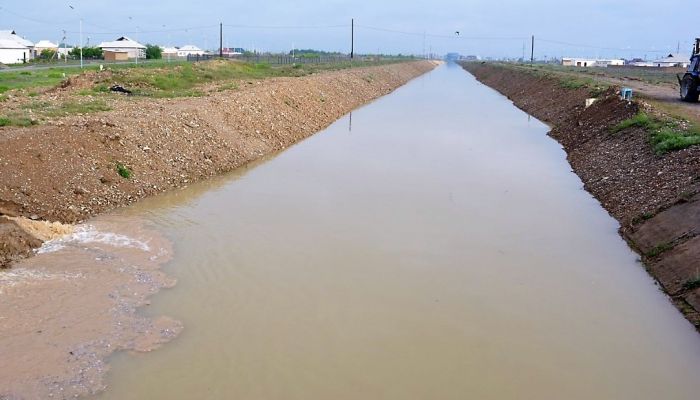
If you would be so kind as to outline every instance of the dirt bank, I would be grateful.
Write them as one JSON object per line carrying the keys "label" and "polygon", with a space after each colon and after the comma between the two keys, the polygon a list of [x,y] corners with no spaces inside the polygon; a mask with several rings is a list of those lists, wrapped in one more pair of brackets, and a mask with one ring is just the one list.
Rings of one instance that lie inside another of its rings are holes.
{"label": "dirt bank", "polygon": [[679,309],[700,330],[700,227],[700,145],[659,155],[649,143],[649,132],[636,126],[613,134],[611,128],[636,115],[640,109],[651,114],[659,112],[643,101],[631,103],[620,99],[612,90],[598,95],[598,99],[591,107],[585,108],[585,99],[596,96],[587,87],[569,88],[556,78],[509,69],[495,64],[465,63],[464,68],[485,84],[499,91],[513,101],[515,105],[553,127],[550,135],[562,144],[567,153],[570,164],[582,180],[587,191],[593,194],[621,225],[620,233],[640,255],[650,274],[654,276]]}
{"label": "dirt bank", "polygon": [[[353,109],[390,92],[413,78],[434,68],[435,64],[426,60],[321,73],[305,77],[242,81],[229,84],[231,89],[200,88],[207,94],[203,97],[179,99],[159,99],[110,95],[108,112],[54,118],[47,124],[25,128],[0,127],[0,215],[73,223],[151,195],[234,169],[262,156],[282,149],[320,130]],[[55,104],[66,98],[79,98],[79,92],[103,74],[108,81],[110,71],[70,79],[68,84],[42,94],[34,101],[40,104]],[[28,254],[26,248],[38,244],[23,237],[16,225],[4,223],[2,227],[2,265]],[[6,107],[23,110],[22,99],[11,99],[5,102]]]}

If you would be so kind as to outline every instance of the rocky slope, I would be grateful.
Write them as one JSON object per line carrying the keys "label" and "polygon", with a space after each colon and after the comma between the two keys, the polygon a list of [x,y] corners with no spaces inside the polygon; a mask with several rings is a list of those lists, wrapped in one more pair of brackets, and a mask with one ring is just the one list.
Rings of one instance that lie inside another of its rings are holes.
{"label": "rocky slope", "polygon": [[[53,119],[47,124],[24,128],[0,127],[0,261],[0,266],[27,255],[28,249],[38,244],[13,223],[3,220],[2,216],[23,216],[31,219],[73,223],[151,195],[234,169],[263,156],[280,150],[324,128],[341,116],[361,105],[389,93],[413,78],[434,68],[436,64],[428,61],[417,61],[380,66],[342,70],[301,77],[236,82],[232,89],[211,91],[204,97],[177,99],[160,99],[129,97],[113,94],[109,102],[111,111]],[[99,79],[99,73],[86,75],[47,93],[39,101],[55,102],[65,97],[76,96],[76,89],[91,84],[85,80]]]}

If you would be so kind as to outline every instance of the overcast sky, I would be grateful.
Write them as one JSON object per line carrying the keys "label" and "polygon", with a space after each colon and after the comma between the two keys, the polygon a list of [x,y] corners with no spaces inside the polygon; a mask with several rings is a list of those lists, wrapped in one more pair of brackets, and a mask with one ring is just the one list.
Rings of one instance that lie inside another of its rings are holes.
{"label": "overcast sky", "polygon": [[83,19],[84,40],[94,44],[125,34],[142,42],[178,46],[190,44],[213,49],[218,47],[218,22],[224,22],[224,46],[251,48],[274,51],[288,50],[292,47],[350,51],[350,19],[355,17],[355,50],[360,53],[374,52],[411,54],[456,52],[494,57],[521,57],[524,44],[529,58],[530,35],[536,35],[535,54],[536,58],[569,56],[632,57],[656,57],[665,52],[675,52],[679,40],[682,53],[688,53],[693,38],[700,36],[700,0],[543,0],[515,1],[477,0],[355,0],[237,1],[233,0],[165,1],[130,0],[110,1],[84,0],[0,0],[0,29],[12,29],[34,42],[44,39],[59,42],[65,29],[68,43],[79,43],[79,19]]}

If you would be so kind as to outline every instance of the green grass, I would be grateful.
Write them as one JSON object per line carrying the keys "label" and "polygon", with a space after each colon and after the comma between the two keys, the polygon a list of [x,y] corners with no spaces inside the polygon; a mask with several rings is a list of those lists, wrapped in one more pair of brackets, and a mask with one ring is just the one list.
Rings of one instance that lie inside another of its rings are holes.
{"label": "green grass", "polygon": [[590,79],[585,79],[570,77],[566,77],[560,80],[560,86],[566,89],[573,90],[584,88],[586,88],[593,85],[593,81]]}
{"label": "green grass", "polygon": [[669,127],[665,127],[657,132],[652,133],[650,140],[655,151],[660,154],[664,154],[672,151],[681,150],[695,145],[700,144],[700,132],[696,129],[692,129],[689,131],[685,131]]}
{"label": "green grass", "polygon": [[126,179],[130,179],[132,175],[133,174],[131,170],[123,164],[121,163],[117,163],[116,165],[116,169],[118,173],[122,178]]}
{"label": "green grass", "polygon": [[88,100],[81,101],[71,100],[59,103],[44,101],[34,101],[23,106],[26,110],[30,110],[34,114],[40,117],[59,117],[77,114],[85,114],[111,110],[110,108],[104,100],[100,99],[86,99]]}
{"label": "green grass", "polygon": [[650,133],[649,141],[655,152],[661,155],[673,151],[684,149],[694,145],[700,144],[700,130],[695,124],[689,124],[684,128],[677,119],[670,118],[664,121],[658,119],[650,116],[643,112],[640,112],[631,118],[622,121],[618,124],[610,129],[612,133],[617,133],[634,127],[644,129]]}
{"label": "green grass", "polygon": [[643,112],[639,112],[634,116],[628,119],[622,121],[610,129],[612,133],[617,133],[630,128],[636,127],[645,129],[649,130],[653,129],[657,129],[660,127],[660,123],[654,119]]}
{"label": "green grass", "polygon": [[656,257],[663,253],[673,249],[673,245],[669,243],[664,243],[656,246],[647,252],[646,255],[647,257],[652,258]]}
{"label": "green grass", "polygon": [[[96,92],[107,92],[109,85],[116,83],[134,91],[134,94],[152,97],[187,97],[204,95],[203,91],[195,89],[198,85],[226,80],[249,79],[255,80],[283,76],[304,76],[320,71],[328,71],[348,68],[381,65],[399,62],[406,60],[385,59],[387,60],[342,62],[323,64],[302,64],[274,65],[224,61],[211,61],[195,63],[180,61],[167,62],[163,60],[139,64],[106,64],[106,68],[113,72],[113,78],[99,82],[91,89]],[[24,71],[0,71],[0,94],[13,90],[48,89],[58,86],[64,79],[78,75],[84,71],[97,71],[100,66],[90,65],[82,69],[57,65],[53,68]],[[80,94],[87,94],[84,90]]]}
{"label": "green grass", "polygon": [[700,288],[700,277],[696,277],[696,278],[686,281],[683,285],[683,289],[686,290],[693,290],[697,288]]}
{"label": "green grass", "polygon": [[41,120],[45,119],[77,114],[85,114],[111,110],[105,100],[97,99],[89,99],[84,101],[79,101],[71,100],[63,102],[33,101],[23,106],[24,111],[12,111],[8,113],[0,114],[0,126],[15,126],[24,127],[39,124]]}
{"label": "green grass", "polygon": [[34,125],[38,123],[35,119],[30,118],[25,115],[15,112],[4,115],[0,115],[0,127],[7,126],[11,126],[26,127]]}

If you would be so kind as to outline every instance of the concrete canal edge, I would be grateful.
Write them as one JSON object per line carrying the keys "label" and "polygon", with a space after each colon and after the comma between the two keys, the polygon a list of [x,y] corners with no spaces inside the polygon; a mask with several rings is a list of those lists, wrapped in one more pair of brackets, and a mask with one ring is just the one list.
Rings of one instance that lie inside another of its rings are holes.
{"label": "concrete canal edge", "polygon": [[323,129],[350,111],[388,93],[434,68],[440,63],[422,60],[369,67],[346,69],[294,78],[277,78],[247,82],[244,87],[223,91],[212,91],[205,97],[177,99],[137,99],[117,102],[111,111],[58,118],[47,124],[26,128],[1,128],[0,164],[6,173],[0,174],[0,269],[32,254],[31,250],[42,242],[31,238],[19,223],[4,217],[20,218],[29,226],[34,221],[57,221],[63,223],[75,223],[152,195],[188,185],[193,182],[230,171],[285,148]]}
{"label": "concrete canal edge", "polygon": [[[479,81],[505,95],[519,108],[552,126],[549,135],[558,141],[566,152],[569,163],[583,182],[585,187],[620,224],[620,234],[639,255],[645,267],[670,297],[674,304],[700,333],[700,169],[700,146],[660,154],[653,149],[647,129],[634,126],[615,132],[620,123],[637,115],[641,111],[651,114],[659,112],[643,101],[622,101],[614,89],[594,93],[590,88],[567,85],[555,77],[518,70],[490,63],[462,63],[463,67]],[[593,97],[597,97],[596,102],[586,101]]]}

